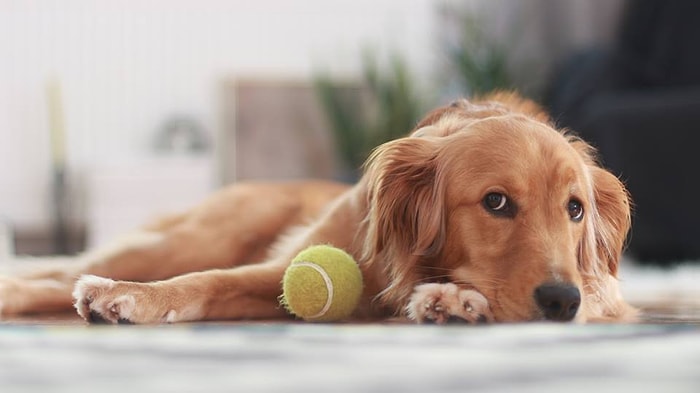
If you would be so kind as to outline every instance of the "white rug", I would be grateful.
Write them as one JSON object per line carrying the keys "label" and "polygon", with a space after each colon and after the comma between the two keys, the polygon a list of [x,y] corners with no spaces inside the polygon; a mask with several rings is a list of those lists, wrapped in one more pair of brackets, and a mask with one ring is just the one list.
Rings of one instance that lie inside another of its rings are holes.
{"label": "white rug", "polygon": [[[183,324],[168,326],[39,326],[28,324],[0,324],[0,393],[25,392],[282,392],[286,393],[379,392],[597,392],[700,392],[700,324],[687,324],[688,318],[675,323],[591,325],[539,323],[480,326],[430,326],[279,323],[203,324]],[[635,303],[656,303],[663,298],[675,304],[695,305],[695,311],[683,310],[698,321],[700,267],[684,266],[672,270],[644,269],[626,263],[622,273],[623,292]]]}
{"label": "white rug", "polygon": [[700,322],[700,263],[687,263],[678,265],[672,268],[666,269],[655,267],[642,267],[629,261],[624,261],[621,267],[620,281],[623,297],[633,304],[647,308],[659,318],[668,317],[679,321]]}

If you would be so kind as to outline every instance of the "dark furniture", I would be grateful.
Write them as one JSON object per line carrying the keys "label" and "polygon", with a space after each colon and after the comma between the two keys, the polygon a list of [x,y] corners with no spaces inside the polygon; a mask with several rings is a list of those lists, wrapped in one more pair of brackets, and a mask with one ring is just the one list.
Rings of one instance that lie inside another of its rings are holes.
{"label": "dark furniture", "polygon": [[630,255],[638,261],[666,265],[689,260],[700,260],[700,205],[696,200],[700,195],[700,180],[697,173],[700,168],[700,154],[696,142],[700,133],[700,2],[673,0],[638,0],[626,2],[615,45],[611,48],[594,49],[573,56],[561,68],[552,83],[547,100],[550,111],[560,126],[571,128],[598,148],[604,165],[620,176],[626,183],[635,203],[632,234],[628,249]]}

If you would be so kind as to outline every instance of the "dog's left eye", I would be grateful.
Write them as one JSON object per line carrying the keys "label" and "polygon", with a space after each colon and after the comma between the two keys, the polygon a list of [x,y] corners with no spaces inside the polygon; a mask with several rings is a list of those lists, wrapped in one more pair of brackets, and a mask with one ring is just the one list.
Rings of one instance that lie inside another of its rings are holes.
{"label": "dog's left eye", "polygon": [[580,222],[582,219],[584,214],[584,210],[582,204],[577,200],[573,199],[568,202],[567,209],[572,221],[576,222]]}
{"label": "dog's left eye", "polygon": [[511,204],[509,201],[507,196],[503,194],[494,192],[486,195],[483,200],[483,204],[485,208],[489,211],[494,214],[505,216],[512,216],[513,210]]}

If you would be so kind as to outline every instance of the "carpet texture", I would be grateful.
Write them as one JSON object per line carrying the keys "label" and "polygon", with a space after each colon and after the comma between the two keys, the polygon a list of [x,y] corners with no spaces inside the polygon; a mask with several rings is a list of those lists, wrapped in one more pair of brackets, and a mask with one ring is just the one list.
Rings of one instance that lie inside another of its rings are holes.
{"label": "carpet texture", "polygon": [[696,265],[665,271],[624,266],[622,280],[623,292],[628,299],[647,310],[641,324],[583,325],[544,323],[480,326],[418,326],[394,324],[212,323],[145,327],[133,326],[88,326],[73,315],[47,318],[28,317],[0,320],[0,392],[285,392],[584,392],[699,392],[700,387],[700,270]]}
{"label": "carpet texture", "polygon": [[564,391],[569,392],[697,392],[700,387],[700,330],[690,325],[587,325],[530,324],[470,327],[385,326],[373,325],[252,324],[248,325],[189,325],[154,327],[38,327],[7,325],[0,328],[0,385],[3,392],[25,391],[58,392],[130,391],[209,392],[460,392],[474,391],[495,392],[515,391],[522,392]]}

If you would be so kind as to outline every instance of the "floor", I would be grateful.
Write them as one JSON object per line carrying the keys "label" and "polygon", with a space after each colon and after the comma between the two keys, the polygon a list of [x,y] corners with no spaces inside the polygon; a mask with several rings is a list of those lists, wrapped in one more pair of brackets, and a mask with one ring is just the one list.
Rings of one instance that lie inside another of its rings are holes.
{"label": "floor", "polygon": [[700,264],[668,271],[646,270],[630,266],[623,278],[623,292],[632,302],[645,308],[646,314],[640,324],[602,325],[583,325],[540,323],[482,326],[418,326],[369,324],[239,323],[185,324],[153,327],[121,326],[88,326],[71,314],[39,319],[31,317],[0,321],[0,392],[92,392],[96,391],[239,392],[545,392],[700,392],[700,287]]}

